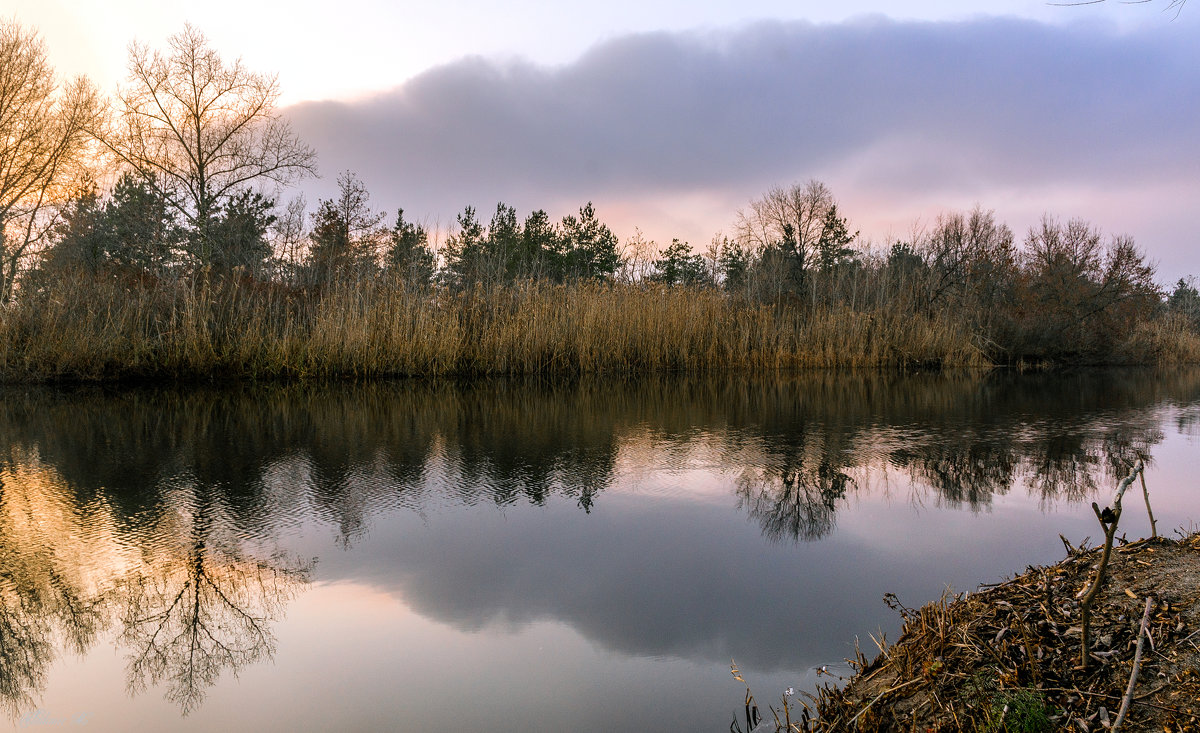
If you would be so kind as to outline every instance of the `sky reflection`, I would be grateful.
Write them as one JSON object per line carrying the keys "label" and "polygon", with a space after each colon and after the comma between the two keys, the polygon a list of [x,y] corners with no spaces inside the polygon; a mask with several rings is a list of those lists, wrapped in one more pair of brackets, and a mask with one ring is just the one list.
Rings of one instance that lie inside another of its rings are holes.
{"label": "sky reflection", "polygon": [[[726,667],[732,657],[760,692],[815,684],[814,668],[851,657],[854,640],[898,626],[879,599],[890,590],[915,607],[948,585],[964,590],[1061,555],[1060,532],[1077,541],[1097,532],[1083,501],[1108,491],[1127,461],[1144,454],[1162,532],[1196,518],[1187,458],[1195,450],[1200,373],[1100,372],[1058,375],[653,378],[620,382],[270,386],[253,391],[21,391],[0,398],[0,625],[5,629],[0,692],[11,725],[37,710],[60,717],[83,709],[93,729],[283,730],[312,725],[364,731],[392,725],[450,731],[477,724],[500,730],[720,727],[740,694]],[[1144,532],[1145,519],[1131,510],[1127,532]]]}

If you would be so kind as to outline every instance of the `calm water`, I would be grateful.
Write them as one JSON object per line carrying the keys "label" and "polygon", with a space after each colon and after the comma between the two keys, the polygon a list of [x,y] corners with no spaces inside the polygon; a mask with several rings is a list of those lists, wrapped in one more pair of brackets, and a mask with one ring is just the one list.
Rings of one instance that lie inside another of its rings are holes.
{"label": "calm water", "polygon": [[[1094,372],[1070,375],[709,377],[563,383],[519,382],[250,387],[233,390],[11,390],[0,392],[0,729],[307,731],[726,730],[745,690],[728,673],[733,657],[763,703],[790,687],[813,688],[821,664],[841,673],[856,638],[895,634],[899,621],[880,599],[891,590],[910,606],[935,598],[946,585],[966,590],[1063,555],[1059,532],[1076,541],[1099,532],[1086,501],[1109,496],[1116,477],[1137,454],[1152,457],[1147,476],[1161,532],[1200,521],[1195,465],[1200,431],[1200,372]],[[1131,538],[1149,533],[1139,495],[1122,523]]]}

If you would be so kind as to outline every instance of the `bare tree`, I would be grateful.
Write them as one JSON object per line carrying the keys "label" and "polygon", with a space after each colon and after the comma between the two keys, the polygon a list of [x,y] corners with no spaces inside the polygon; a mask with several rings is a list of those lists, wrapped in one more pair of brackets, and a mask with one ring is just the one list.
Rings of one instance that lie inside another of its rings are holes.
{"label": "bare tree", "polygon": [[339,193],[336,199],[321,200],[317,211],[312,218],[307,264],[311,283],[329,283],[340,278],[356,278],[375,271],[378,266],[379,254],[388,232],[381,225],[385,214],[370,209],[368,205],[370,195],[364,183],[352,171],[344,171],[338,178]]}
{"label": "bare tree", "polygon": [[289,281],[294,279],[303,258],[305,241],[307,233],[305,224],[307,201],[302,193],[287,201],[273,228],[273,246],[275,258],[281,274]]}
{"label": "bare tree", "polygon": [[835,203],[830,189],[822,182],[813,179],[803,184],[796,184],[786,189],[777,186],[770,189],[759,199],[751,202],[748,210],[738,211],[737,234],[741,242],[759,249],[774,246],[790,238],[786,229],[790,229],[790,236],[795,253],[807,265],[807,255],[811,254],[820,236],[826,214]]}
{"label": "bare tree", "polygon": [[53,225],[56,206],[63,201],[72,182],[78,179],[83,165],[87,162],[88,130],[98,115],[99,101],[95,90],[85,78],[80,77],[60,88],[47,58],[44,44],[34,31],[24,29],[13,20],[0,20],[0,238],[0,304],[12,298],[15,280],[22,263],[44,238]]}
{"label": "bare tree", "polygon": [[201,264],[211,262],[217,245],[208,230],[224,204],[249,186],[269,181],[280,186],[315,173],[315,153],[292,132],[289,125],[274,110],[280,92],[276,76],[251,73],[238,60],[226,65],[199,30],[189,25],[169,39],[170,54],[163,54],[137,42],[130,46],[128,83],[118,90],[118,113],[100,137],[106,148],[153,186],[169,201],[194,230],[193,254]]}
{"label": "bare tree", "polygon": [[751,202],[748,209],[739,211],[736,224],[736,240],[742,249],[756,253],[763,266],[758,276],[767,280],[769,289],[776,292],[800,286],[805,278],[805,273],[816,265],[818,249],[831,210],[835,210],[836,203],[830,189],[822,182],[813,179],[803,184],[795,184],[789,188],[773,187],[760,198]]}

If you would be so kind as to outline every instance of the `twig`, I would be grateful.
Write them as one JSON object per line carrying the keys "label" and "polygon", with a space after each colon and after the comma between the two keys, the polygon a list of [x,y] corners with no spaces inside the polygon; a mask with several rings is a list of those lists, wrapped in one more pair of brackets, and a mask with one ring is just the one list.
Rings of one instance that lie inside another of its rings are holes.
{"label": "twig", "polygon": [[1145,610],[1141,622],[1137,645],[1130,679],[1116,719],[1109,733],[1116,733],[1124,719],[1132,699],[1140,667],[1144,643],[1147,634],[1150,617],[1155,597],[1151,596],[1146,599]]}
{"label": "twig", "polygon": [[848,725],[854,725],[857,720],[873,705],[885,696],[916,683],[922,681],[921,677],[888,689],[882,692],[878,695],[861,710],[850,720]]}
{"label": "twig", "polygon": [[[1038,689],[1043,692],[1061,692],[1077,694],[1077,695],[1110,700],[1116,700],[1121,699],[1116,696],[1092,691],[1086,691],[1078,689],[1078,687],[1043,687]],[[1169,712],[1180,713],[1184,712],[1182,709],[1161,704],[1148,702],[1142,699],[1147,696],[1162,689],[1161,687],[1135,697],[1133,703],[1141,706],[1148,707]]]}
{"label": "twig", "polygon": [[1156,529],[1156,521],[1153,514],[1147,488],[1143,470],[1139,475],[1142,487],[1153,539],[1157,539],[1158,537]]}
{"label": "twig", "polygon": [[1121,503],[1124,493],[1132,483],[1144,470],[1144,462],[1139,460],[1129,475],[1120,482],[1111,508],[1105,508],[1103,513],[1094,501],[1092,507],[1105,535],[1105,540],[1100,561],[1091,585],[1079,594],[1081,617],[1081,646],[1080,669],[1087,670],[1089,663],[1090,619],[1091,607],[1103,584],[1112,549],[1113,541],[1122,510]]}

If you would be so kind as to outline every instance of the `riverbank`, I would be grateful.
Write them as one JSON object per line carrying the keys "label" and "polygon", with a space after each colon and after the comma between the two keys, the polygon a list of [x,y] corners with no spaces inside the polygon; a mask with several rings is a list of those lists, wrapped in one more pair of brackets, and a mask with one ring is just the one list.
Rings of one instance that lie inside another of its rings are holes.
{"label": "riverbank", "polygon": [[872,662],[860,657],[854,677],[842,688],[825,687],[811,705],[815,720],[792,712],[793,719],[804,719],[793,730],[824,731],[1098,731],[1110,729],[1127,694],[1147,598],[1151,598],[1146,638],[1122,731],[1195,731],[1200,725],[1200,533],[1177,540],[1147,539],[1114,548],[1107,579],[1092,607],[1090,655],[1086,669],[1080,666],[1081,638],[1079,591],[1090,582],[1101,550],[1073,551],[1057,565],[1030,569],[1004,583],[973,593],[943,598],[918,610],[906,608],[892,596],[886,600],[904,616],[900,640],[884,647]]}
{"label": "riverbank", "polygon": [[[162,280],[80,276],[0,309],[0,381],[11,383],[70,381],[356,378],[362,377],[599,374],[702,370],[978,368],[1010,362],[957,314],[888,304],[820,303],[795,298],[766,303],[704,287],[579,282],[562,286],[537,282],[462,291],[411,287],[399,281],[379,280],[306,290],[270,282],[232,278]],[[1101,353],[1068,359],[1066,363],[1161,364],[1200,363],[1200,336],[1181,320],[1166,317],[1136,322]],[[1018,362],[1063,361],[1035,352]]]}

